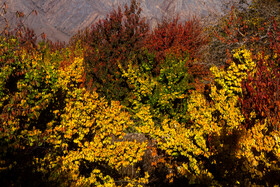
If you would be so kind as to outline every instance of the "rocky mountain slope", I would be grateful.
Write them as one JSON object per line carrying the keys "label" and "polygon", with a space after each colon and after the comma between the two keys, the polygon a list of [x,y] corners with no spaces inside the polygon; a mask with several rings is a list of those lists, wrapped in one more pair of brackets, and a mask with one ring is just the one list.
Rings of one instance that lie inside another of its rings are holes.
{"label": "rocky mountain slope", "polygon": [[[34,29],[37,34],[46,33],[47,37],[53,40],[68,41],[71,36],[79,30],[84,28],[105,17],[113,8],[117,8],[120,4],[122,7],[125,3],[129,4],[130,0],[46,0],[4,0],[8,6],[8,13],[5,15],[11,23],[15,21],[15,11],[22,11],[27,16],[24,20],[27,26]],[[177,15],[184,20],[194,15],[201,17],[211,14],[221,14],[225,0],[139,0],[142,8],[142,13],[149,23],[152,28],[163,18],[171,18]],[[33,10],[37,10],[37,16],[29,15]],[[3,19],[1,23],[3,26]]]}

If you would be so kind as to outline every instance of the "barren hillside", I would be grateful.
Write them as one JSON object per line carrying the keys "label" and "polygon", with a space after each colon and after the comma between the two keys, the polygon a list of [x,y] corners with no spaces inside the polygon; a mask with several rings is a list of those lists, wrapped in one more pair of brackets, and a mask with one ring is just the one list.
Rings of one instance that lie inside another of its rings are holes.
{"label": "barren hillside", "polygon": [[[26,15],[25,24],[34,29],[37,34],[45,32],[50,39],[55,40],[68,41],[71,36],[79,30],[84,28],[105,17],[112,9],[130,2],[130,0],[47,0],[4,0],[8,6],[8,13],[4,16],[7,16],[11,23],[15,21],[15,11],[22,11]],[[142,13],[149,23],[152,28],[163,18],[171,18],[177,15],[184,20],[193,15],[200,16],[206,16],[210,14],[220,14],[222,11],[222,5],[225,0],[140,0],[141,6],[143,10]],[[37,16],[26,16],[32,12],[32,10],[37,10]]]}

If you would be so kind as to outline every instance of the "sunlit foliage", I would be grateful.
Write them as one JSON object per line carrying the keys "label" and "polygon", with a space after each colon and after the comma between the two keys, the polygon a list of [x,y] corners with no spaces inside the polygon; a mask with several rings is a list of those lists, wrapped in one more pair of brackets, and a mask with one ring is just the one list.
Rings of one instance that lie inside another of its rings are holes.
{"label": "sunlit foliage", "polygon": [[[137,1],[132,1],[131,5],[113,12],[105,19],[94,25],[91,29],[76,35],[68,46],[58,43],[51,43],[47,39],[37,42],[33,31],[23,27],[14,32],[2,31],[0,37],[0,181],[5,186],[164,186],[171,185],[250,186],[254,185],[269,186],[278,185],[280,176],[280,142],[279,138],[280,104],[279,90],[280,80],[280,40],[279,17],[269,17],[269,13],[259,9],[260,4],[272,8],[271,4],[278,5],[274,0],[262,2],[256,1],[249,7],[247,13],[238,8],[226,15],[213,36],[205,37],[198,20],[194,19],[182,24],[176,19],[170,22],[166,21],[150,32],[145,21],[141,16],[141,10]],[[213,58],[206,59],[200,53],[205,44],[213,50],[223,48],[223,53],[213,53]],[[210,64],[201,65],[204,60]]]}

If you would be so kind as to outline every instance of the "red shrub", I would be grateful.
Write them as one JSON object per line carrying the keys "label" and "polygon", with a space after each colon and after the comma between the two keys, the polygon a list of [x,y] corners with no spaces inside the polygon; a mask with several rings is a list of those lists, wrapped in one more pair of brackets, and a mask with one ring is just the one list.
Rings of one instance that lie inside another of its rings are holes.
{"label": "red shrub", "polygon": [[[155,53],[157,63],[154,65],[156,66],[170,53],[174,54],[178,58],[184,58],[188,57],[191,61],[194,59],[199,57],[198,52],[203,45],[207,43],[206,37],[203,37],[203,30],[198,19],[194,18],[184,23],[179,22],[178,17],[170,22],[164,21],[160,24],[158,26],[154,31],[148,38],[146,41],[146,46],[150,51]],[[200,70],[203,66],[196,64],[197,65],[190,63],[186,65],[188,65],[190,69],[190,73],[195,74],[193,75],[204,73]]]}
{"label": "red shrub", "polygon": [[[242,84],[243,94],[243,98],[241,99],[242,107],[242,111],[246,119],[246,124],[248,128],[254,125],[254,121],[257,119],[263,120],[264,119],[269,119],[272,126],[276,125],[280,119],[280,63],[280,29],[275,22],[272,30],[268,32],[270,44],[271,55],[267,60],[266,58],[256,59],[257,63],[256,69],[257,68],[256,74],[248,76],[248,80],[244,81]],[[252,117],[250,113],[254,111],[256,113],[256,117]],[[262,55],[264,57],[264,51]]]}

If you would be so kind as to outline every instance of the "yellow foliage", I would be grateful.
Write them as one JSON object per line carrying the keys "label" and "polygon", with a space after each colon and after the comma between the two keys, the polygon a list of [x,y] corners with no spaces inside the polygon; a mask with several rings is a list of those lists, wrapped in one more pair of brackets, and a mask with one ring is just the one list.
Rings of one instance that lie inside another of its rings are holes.
{"label": "yellow foliage", "polygon": [[210,69],[212,72],[215,78],[215,82],[225,89],[226,94],[234,94],[232,95],[240,94],[242,91],[241,84],[242,80],[247,78],[248,71],[249,72],[253,72],[255,69],[256,63],[252,60],[252,56],[251,52],[243,48],[242,48],[235,50],[233,57],[239,62],[231,62],[230,66],[225,70],[226,69],[218,69],[218,67],[214,66]]}
{"label": "yellow foliage", "polygon": [[[242,80],[247,78],[247,71],[254,71],[255,63],[252,61],[250,52],[245,49],[236,50],[234,57],[240,62],[232,62],[230,66],[226,69],[219,69],[216,67],[211,68],[216,81],[211,86],[211,90],[210,95],[211,101],[206,100],[205,96],[201,93],[193,91],[188,99],[187,108],[187,113],[191,119],[191,124],[181,124],[174,120],[166,118],[159,124],[155,123],[152,118],[153,114],[149,106],[136,104],[140,108],[136,112],[137,119],[143,124],[136,127],[137,131],[156,139],[158,148],[165,152],[167,161],[165,163],[167,167],[173,168],[171,172],[166,176],[171,182],[175,178],[177,173],[188,178],[192,184],[206,178],[211,181],[214,175],[203,165],[202,158],[209,159],[217,153],[217,151],[230,150],[230,145],[225,144],[223,138],[237,132],[242,133],[242,124],[244,118],[239,107],[238,98],[242,91],[241,86]],[[183,157],[186,161],[177,162],[176,164],[167,162],[168,158],[176,159],[178,157]],[[213,142],[208,142],[210,137],[214,137]],[[135,80],[140,77],[127,76]],[[165,102],[164,97],[161,102]],[[134,71],[131,75],[135,75]],[[146,93],[139,93],[139,95]]]}
{"label": "yellow foliage", "polygon": [[[97,166],[101,164],[109,170],[119,171],[121,168],[133,165],[142,160],[146,147],[146,142],[140,143],[129,141],[123,141],[125,129],[133,124],[128,113],[124,112],[119,102],[112,101],[109,107],[104,98],[99,98],[97,93],[89,91],[84,88],[78,88],[78,84],[82,82],[83,68],[83,59],[77,57],[70,65],[59,70],[58,86],[62,88],[66,91],[66,105],[61,115],[61,123],[53,127],[53,130],[48,139],[49,143],[53,144],[55,152],[50,152],[45,158],[40,161],[42,164],[42,171],[47,172],[44,168],[44,163],[49,163],[49,169],[53,172],[49,180],[58,180],[63,183],[65,180],[65,186],[87,186],[91,185],[98,186],[115,186],[115,180],[114,176],[104,174]],[[147,178],[138,177],[137,180],[147,183]],[[83,174],[83,167],[89,168],[88,174]]]}
{"label": "yellow foliage", "polygon": [[242,170],[249,173],[253,179],[260,179],[272,171],[279,171],[280,149],[280,141],[279,143],[280,132],[277,130],[269,131],[267,121],[263,123],[257,123],[242,136],[239,143],[240,149],[236,152],[236,156],[240,159],[245,160],[243,164]]}
{"label": "yellow foliage", "polygon": [[[193,92],[189,100],[188,106],[188,110],[189,114],[194,126],[199,130],[211,136],[211,134],[220,136],[226,128],[227,133],[230,133],[234,130],[241,130],[241,123],[243,122],[244,118],[238,106],[238,94],[242,92],[241,85],[241,81],[246,78],[247,75],[245,70],[247,66],[252,69],[254,65],[252,61],[248,60],[245,60],[245,63],[237,65],[233,62],[232,63],[227,70],[222,69],[220,70],[215,67],[211,68],[215,77],[215,83],[211,87],[211,92],[209,96],[211,97],[211,102],[207,101],[203,94],[197,92]],[[235,55],[236,59],[240,54],[244,54],[245,59],[249,57],[249,52],[245,50],[236,51]],[[219,90],[216,85],[217,84],[221,86]]]}
{"label": "yellow foliage", "polygon": [[148,134],[148,135],[156,140],[159,149],[165,152],[166,159],[171,158],[175,159],[178,157],[184,157],[186,161],[174,163],[163,162],[167,167],[172,169],[169,174],[166,175],[166,177],[171,183],[174,178],[178,177],[178,173],[182,176],[190,178],[197,182],[199,179],[205,177],[212,178],[212,174],[208,170],[204,168],[203,164],[197,159],[200,157],[208,158],[210,155],[209,151],[206,145],[206,142],[203,136],[204,136],[203,129],[193,128],[189,128],[182,124],[181,124],[174,120],[165,119],[160,125],[156,125],[151,119],[151,115],[148,110],[145,110],[146,119],[140,119],[144,125],[136,127],[137,131],[144,134]]}
{"label": "yellow foliage", "polygon": [[[227,129],[228,133],[234,130],[240,130],[241,123],[243,122],[244,118],[238,106],[238,96],[242,91],[241,84],[242,80],[247,78],[247,71],[254,71],[255,64],[251,58],[251,54],[248,50],[244,49],[240,49],[235,51],[234,57],[239,60],[239,63],[232,62],[230,66],[226,69],[219,69],[215,66],[211,68],[212,71],[215,78],[215,82],[211,87],[211,92],[209,96],[212,98],[210,104],[206,99],[201,93],[193,92],[189,101],[188,110],[191,119],[194,123],[194,125],[202,129],[210,134],[213,133],[217,135],[221,135],[221,130]],[[221,86],[218,90],[217,85]]]}

